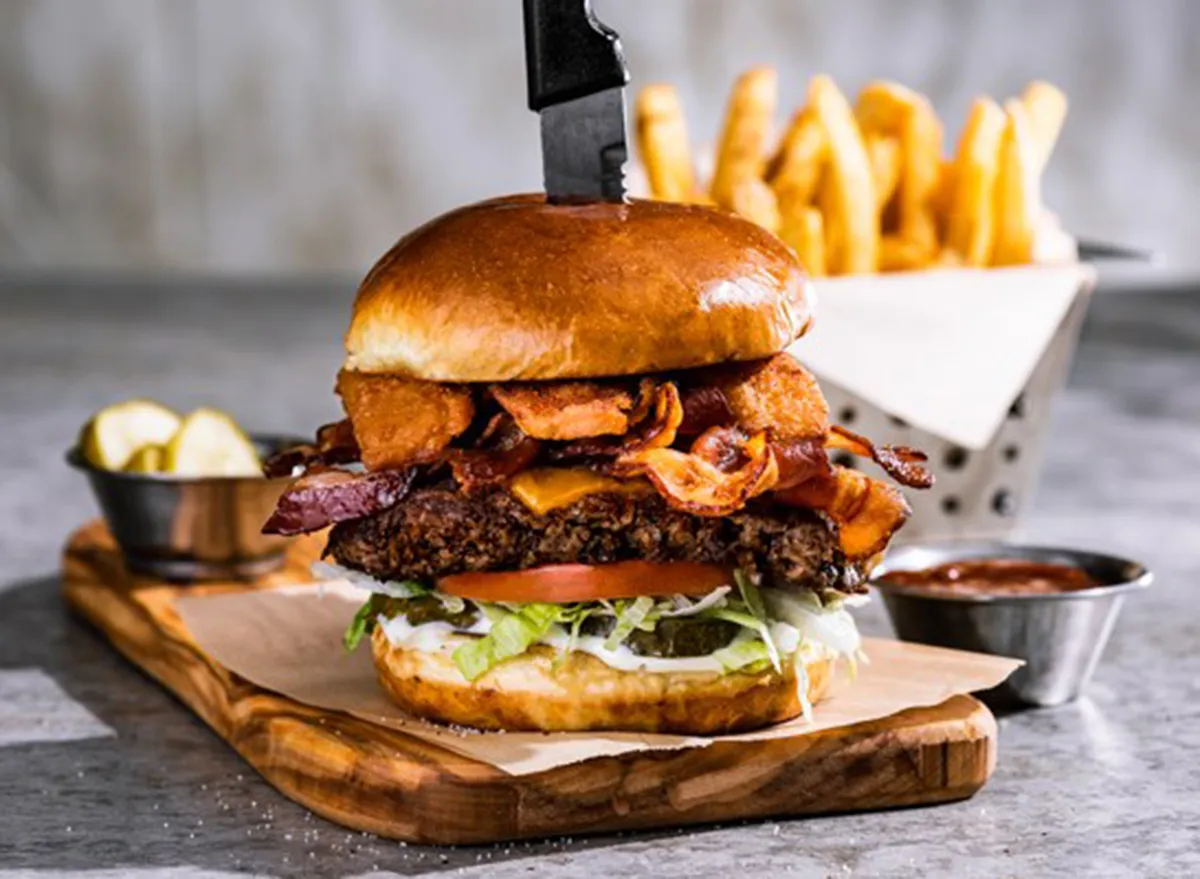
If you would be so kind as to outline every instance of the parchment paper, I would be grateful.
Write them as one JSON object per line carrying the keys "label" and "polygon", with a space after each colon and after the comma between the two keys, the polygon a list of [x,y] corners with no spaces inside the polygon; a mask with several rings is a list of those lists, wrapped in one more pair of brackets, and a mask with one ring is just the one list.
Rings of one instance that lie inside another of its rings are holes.
{"label": "parchment paper", "polygon": [[788,349],[820,377],[829,380],[918,427],[971,449],[985,448],[1044,353],[1072,302],[1090,285],[1095,273],[1087,266],[1067,265],[975,270],[949,270],[817,279],[814,285],[818,294],[817,315],[813,329]]}
{"label": "parchment paper", "polygon": [[198,645],[221,665],[258,685],[312,706],[347,712],[366,720],[392,727],[518,776],[597,757],[641,750],[704,747],[715,741],[752,740],[786,737],[888,716],[904,709],[938,704],[953,695],[994,687],[1022,663],[1015,660],[894,641],[867,639],[864,646],[871,660],[851,683],[843,676],[835,677],[832,695],[815,706],[812,723],[799,719],[750,733],[713,738],[631,733],[487,733],[452,730],[409,717],[389,702],[378,686],[368,644],[349,655],[340,642],[344,631],[366,594],[344,583],[335,581],[265,590],[178,598],[175,606]]}

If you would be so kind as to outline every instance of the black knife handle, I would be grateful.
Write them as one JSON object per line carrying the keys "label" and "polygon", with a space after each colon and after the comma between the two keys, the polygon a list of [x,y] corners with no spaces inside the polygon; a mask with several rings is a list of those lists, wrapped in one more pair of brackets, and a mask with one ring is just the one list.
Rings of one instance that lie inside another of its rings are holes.
{"label": "black knife handle", "polygon": [[596,19],[589,0],[524,0],[525,41],[529,108],[534,111],[610,88],[624,86],[630,79],[618,35]]}

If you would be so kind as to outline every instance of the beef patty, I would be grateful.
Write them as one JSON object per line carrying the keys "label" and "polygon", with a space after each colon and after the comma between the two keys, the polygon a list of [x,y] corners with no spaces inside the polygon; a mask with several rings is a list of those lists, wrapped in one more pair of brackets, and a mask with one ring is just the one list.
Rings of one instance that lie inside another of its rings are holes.
{"label": "beef patty", "polygon": [[670,509],[659,495],[635,496],[599,492],[540,516],[502,489],[470,496],[450,486],[417,489],[398,504],[377,514],[337,524],[332,530],[326,552],[341,564],[385,580],[431,580],[457,573],[496,570],[517,570],[551,564],[572,563],[600,564],[630,560],[658,562],[689,561],[734,566],[763,575],[766,584],[802,589],[866,592],[862,566],[847,560],[838,548],[835,528],[811,510],[767,505],[752,506],[727,517],[702,517]]}

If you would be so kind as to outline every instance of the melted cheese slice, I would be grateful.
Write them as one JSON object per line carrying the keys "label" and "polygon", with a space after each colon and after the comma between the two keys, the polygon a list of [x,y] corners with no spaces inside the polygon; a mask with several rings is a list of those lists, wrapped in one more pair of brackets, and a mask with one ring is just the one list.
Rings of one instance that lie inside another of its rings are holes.
{"label": "melted cheese slice", "polygon": [[643,479],[620,481],[585,469],[548,467],[525,470],[513,477],[509,484],[509,491],[533,512],[542,515],[553,509],[571,504],[590,494],[601,492],[640,495],[654,491],[649,482]]}

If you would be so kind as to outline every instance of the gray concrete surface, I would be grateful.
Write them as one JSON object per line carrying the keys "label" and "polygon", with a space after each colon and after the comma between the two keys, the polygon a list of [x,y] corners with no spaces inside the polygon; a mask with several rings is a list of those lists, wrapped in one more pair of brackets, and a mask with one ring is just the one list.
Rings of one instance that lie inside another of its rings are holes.
{"label": "gray concrete surface", "polygon": [[[339,829],[279,796],[181,705],[113,653],[99,637],[65,613],[57,593],[57,554],[67,532],[95,512],[83,480],[61,460],[82,420],[99,405],[137,393],[158,397],[181,408],[207,401],[230,409],[249,426],[304,431],[337,412],[331,386],[353,283],[336,281],[295,284],[73,282],[11,278],[0,282],[0,861],[0,876],[326,876],[436,873],[471,876],[760,876],[1180,876],[1200,874],[1200,599],[1195,588],[1200,580],[1200,307],[1194,294],[1097,295],[1067,393],[1056,410],[1044,483],[1023,529],[1037,541],[1087,546],[1136,557],[1157,570],[1158,584],[1127,606],[1087,698],[1075,705],[1002,717],[999,765],[991,783],[971,801],[926,809],[452,850],[408,846]],[[861,615],[868,632],[888,631],[877,602]]]}

